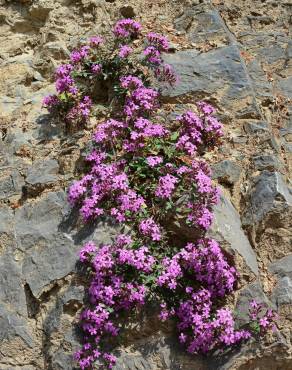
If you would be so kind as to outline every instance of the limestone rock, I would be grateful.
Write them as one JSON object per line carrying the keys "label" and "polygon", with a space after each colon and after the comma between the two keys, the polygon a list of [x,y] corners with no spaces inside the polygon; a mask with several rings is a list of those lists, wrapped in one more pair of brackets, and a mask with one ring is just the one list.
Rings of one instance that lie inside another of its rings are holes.
{"label": "limestone rock", "polygon": [[232,184],[236,183],[239,179],[241,171],[240,167],[237,164],[230,160],[224,160],[222,161],[217,163],[212,166],[212,178],[217,179],[224,183],[231,184]]}
{"label": "limestone rock", "polygon": [[254,165],[256,170],[276,170],[280,168],[281,166],[280,162],[279,161],[276,156],[270,155],[261,155],[257,156],[254,156],[253,159]]}
{"label": "limestone rock", "polygon": [[22,191],[22,186],[24,185],[24,181],[23,179],[17,170],[12,170],[11,172],[4,177],[0,179],[0,199],[6,199],[15,195],[21,195]]}
{"label": "limestone rock", "polygon": [[260,121],[256,122],[246,123],[244,127],[246,132],[251,135],[258,135],[269,134],[269,128],[267,123],[263,121]]}
{"label": "limestone rock", "polygon": [[256,275],[258,275],[258,267],[256,255],[241,227],[241,223],[239,215],[228,198],[221,196],[220,204],[214,207],[214,220],[211,227],[208,231],[207,235],[219,241],[222,247],[233,254],[239,253],[250,270]]}
{"label": "limestone rock", "polygon": [[66,212],[67,205],[66,200],[65,193],[61,191],[57,192],[52,192],[47,194],[46,197],[32,203],[26,204],[22,207],[16,210],[15,215],[15,230],[19,248],[24,251],[38,246],[47,245],[58,245],[56,233],[58,230],[58,226]]}
{"label": "limestone rock", "polygon": [[287,77],[289,78],[281,79],[278,84],[278,88],[280,89],[284,96],[291,99],[292,97],[292,77]]}
{"label": "limestone rock", "polygon": [[243,218],[243,223],[246,225],[251,225],[263,220],[268,213],[279,210],[287,211],[291,210],[292,202],[292,195],[289,189],[285,183],[280,173],[276,172],[263,171],[262,174],[255,179],[250,196],[250,201]]}
{"label": "limestone rock", "polygon": [[0,257],[0,302],[4,303],[10,307],[18,314],[25,316],[27,316],[27,311],[26,300],[24,291],[23,287],[21,267],[16,263],[11,255],[6,253]]}
{"label": "limestone rock", "polygon": [[25,180],[27,184],[26,188],[31,195],[36,194],[40,191],[54,183],[58,181],[59,177],[58,178],[59,165],[57,161],[52,159],[47,160],[35,162],[28,170],[27,176]]}
{"label": "limestone rock", "polygon": [[292,304],[292,254],[291,254],[281,259],[276,261],[269,266],[269,270],[277,276],[278,282],[273,292],[272,297],[273,301],[278,305],[287,304]]}
{"label": "limestone rock", "polygon": [[29,285],[34,296],[37,297],[42,293],[43,289],[56,279],[60,279],[72,272],[76,262],[76,248],[71,237],[58,231],[58,227],[66,211],[67,204],[65,194],[61,191],[56,193],[52,192],[39,201],[27,205],[17,210],[15,218],[16,222],[15,231],[20,250],[29,252],[24,259],[22,270],[23,276]]}
{"label": "limestone rock", "polygon": [[236,314],[236,319],[239,325],[247,324],[250,320],[248,313],[249,313],[250,303],[252,300],[256,300],[257,303],[263,303],[266,305],[271,307],[271,303],[263,291],[261,284],[259,280],[258,280],[246,286],[246,287],[241,290],[237,301],[235,310]]}
{"label": "limestone rock", "polygon": [[[226,133],[222,147],[215,154],[214,177],[229,187],[234,184],[230,201],[225,197],[215,210],[216,218],[210,232],[218,239],[227,253],[236,256],[235,261],[239,263],[240,283],[257,274],[259,263],[262,285],[258,279],[238,292],[237,308],[246,313],[249,298],[270,303],[261,286],[270,287],[272,273],[276,283],[270,298],[281,312],[282,333],[291,341],[289,307],[291,303],[291,251],[292,230],[291,195],[284,180],[289,173],[291,145],[292,111],[288,100],[291,95],[292,42],[286,34],[289,23],[289,2],[269,0],[221,1],[197,0],[152,2],[111,0],[0,0],[0,261],[0,370],[78,370],[72,359],[72,353],[79,345],[75,322],[84,299],[85,275],[76,274],[77,253],[85,241],[91,239],[98,243],[110,243],[119,230],[103,221],[83,225],[75,210],[68,207],[65,191],[78,167],[79,152],[90,134],[89,130],[81,131],[80,137],[65,138],[60,127],[42,107],[43,96],[55,93],[53,70],[59,65],[68,61],[70,51],[90,35],[111,33],[112,25],[119,16],[138,17],[146,30],[166,34],[171,42],[170,53],[164,56],[166,62],[173,64],[182,82],[173,88],[163,90],[163,99],[170,104],[170,112],[189,110],[199,98],[215,104]],[[291,370],[291,350],[277,341],[269,346],[264,342],[251,342],[229,352],[211,354],[205,357],[187,355],[175,338],[173,322],[161,324],[151,308],[151,315],[141,319],[127,330],[117,353],[118,358],[117,369],[214,370],[246,369]],[[192,228],[180,228],[180,237],[191,237]],[[241,159],[251,167],[239,168]],[[72,143],[76,146],[73,152],[65,152]],[[241,228],[241,217],[249,240]],[[233,207],[232,200],[236,200],[238,212]],[[55,161],[48,158],[57,158],[61,171]]]}
{"label": "limestone rock", "polygon": [[[240,101],[242,98],[242,109],[236,114],[243,118],[260,118],[261,116],[253,97],[254,93],[245,68],[241,62],[239,51],[236,46],[232,45],[209,51],[206,53],[200,53],[195,50],[178,51],[176,54],[166,54],[163,60],[173,66],[180,79],[180,83],[172,89],[163,91],[164,96],[171,98],[179,97],[183,95],[190,94],[194,97],[199,98],[212,95],[228,108],[232,107],[235,100]],[[251,98],[250,103],[247,107],[243,100],[249,96]]]}
{"label": "limestone rock", "polygon": [[2,237],[2,234],[11,235],[9,234],[13,233],[13,212],[10,208],[6,207],[0,207],[0,234]]}
{"label": "limestone rock", "polygon": [[7,310],[4,305],[0,301],[0,347],[3,340],[9,340],[15,337],[20,337],[29,347],[33,347],[34,341],[30,332],[27,325],[27,320],[15,314],[14,310]]}

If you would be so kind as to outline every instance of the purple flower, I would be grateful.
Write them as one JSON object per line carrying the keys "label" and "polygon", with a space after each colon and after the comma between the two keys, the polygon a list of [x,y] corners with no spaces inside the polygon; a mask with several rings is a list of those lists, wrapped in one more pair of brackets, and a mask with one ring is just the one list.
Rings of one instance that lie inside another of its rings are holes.
{"label": "purple flower", "polygon": [[141,234],[149,237],[154,241],[159,241],[161,238],[161,234],[159,226],[156,224],[152,218],[147,218],[149,219],[142,220],[139,225],[139,230]]}
{"label": "purple flower", "polygon": [[133,49],[127,45],[124,45],[120,47],[118,55],[120,58],[124,58],[128,57],[130,53],[131,53]]}
{"label": "purple flower", "polygon": [[96,247],[94,243],[93,242],[89,242],[84,245],[84,247],[80,250],[79,254],[79,258],[81,262],[89,261],[88,260],[88,256],[89,258],[90,254],[96,252]]}
{"label": "purple flower", "polygon": [[44,96],[42,103],[42,105],[48,109],[49,111],[53,109],[54,106],[58,105],[60,101],[56,95],[49,95],[45,97]]}
{"label": "purple flower", "polygon": [[171,85],[172,86],[176,85],[178,82],[178,77],[171,66],[168,64],[162,64],[161,66],[155,69],[155,75],[158,80],[158,81],[167,83]]}
{"label": "purple flower", "polygon": [[127,76],[121,77],[120,81],[121,83],[121,87],[126,88],[124,89],[134,90],[138,88],[143,87],[143,83],[141,79],[135,76],[129,75]]}
{"label": "purple flower", "polygon": [[159,178],[159,183],[157,189],[156,187],[155,195],[161,198],[170,198],[175,188],[175,186],[179,180],[178,178],[172,175],[168,174]]}
{"label": "purple flower", "polygon": [[152,32],[146,35],[149,44],[154,46],[160,51],[167,51],[169,48],[169,44],[167,39],[165,36],[161,35]]}
{"label": "purple flower", "polygon": [[91,47],[97,47],[101,45],[104,41],[102,37],[98,36],[93,36],[89,38],[89,43]]}
{"label": "purple flower", "polygon": [[162,63],[161,54],[154,46],[148,46],[143,52],[144,56],[145,54],[145,59],[150,63],[156,65],[158,65]]}
{"label": "purple flower", "polygon": [[102,69],[102,65],[100,64],[93,64],[91,67],[91,72],[95,74],[99,74],[100,73]]}
{"label": "purple flower", "polygon": [[142,28],[140,24],[137,22],[131,19],[121,19],[123,20],[119,20],[115,25],[113,31],[116,37],[121,38],[136,37],[140,32]]}
{"label": "purple flower", "polygon": [[147,162],[150,167],[154,167],[163,162],[163,158],[159,156],[150,156],[146,158]]}

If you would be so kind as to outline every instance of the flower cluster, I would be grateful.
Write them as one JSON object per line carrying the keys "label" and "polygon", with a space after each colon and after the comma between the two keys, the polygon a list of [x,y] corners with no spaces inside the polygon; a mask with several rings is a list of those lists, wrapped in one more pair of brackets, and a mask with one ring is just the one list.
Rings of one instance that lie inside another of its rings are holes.
{"label": "flower cluster", "polygon": [[213,148],[212,147],[218,143],[218,139],[223,135],[222,125],[217,118],[212,115],[216,112],[214,108],[208,104],[204,102],[200,102],[197,104],[202,114],[196,114],[189,111],[178,117],[178,121],[180,124],[180,138],[176,145],[180,149],[184,151],[190,155],[195,155],[199,149],[203,147],[205,150],[209,147]]}
{"label": "flower cluster", "polygon": [[172,193],[175,188],[176,183],[179,181],[178,178],[170,174],[168,174],[159,178],[159,182],[157,187],[155,193],[156,196],[162,198],[170,198],[170,197]]}
{"label": "flower cluster", "polygon": [[[124,311],[144,304],[146,294],[147,290],[143,284],[136,282],[140,279],[138,273],[150,273],[156,260],[150,255],[147,247],[143,246],[135,250],[129,249],[131,243],[131,239],[125,235],[119,235],[115,245],[104,245],[97,248],[93,242],[88,242],[82,249],[79,254],[81,262],[86,263],[90,268],[92,277],[89,289],[89,299],[92,306],[83,310],[80,316],[81,327],[86,335],[86,340],[81,349],[75,353],[74,357],[79,363],[81,369],[91,368],[94,362],[102,360],[111,369],[115,362],[115,357],[109,353],[101,351],[100,346],[100,342],[109,335],[114,337],[118,335],[119,330],[117,319],[120,313]],[[131,279],[121,275],[118,271],[122,268],[131,270]],[[113,309],[115,313],[114,319],[110,316]]]}
{"label": "flower cluster", "polygon": [[166,37],[162,35],[157,34],[155,33],[151,32],[147,34],[147,40],[149,44],[150,45],[154,47],[160,52],[164,52],[168,51],[169,47],[169,43]]}
{"label": "flower cluster", "polygon": [[178,77],[173,69],[170,65],[165,63],[155,69],[155,75],[159,82],[165,82],[171,85],[172,86],[176,85],[178,82]]}
{"label": "flower cluster", "polygon": [[135,37],[139,34],[142,28],[140,24],[137,22],[131,19],[123,19],[119,21],[115,24],[114,31],[113,31],[116,37],[120,38],[124,38]]}
{"label": "flower cluster", "polygon": [[245,330],[234,330],[234,322],[231,311],[229,309],[225,308],[214,310],[212,306],[211,293],[206,289],[201,289],[195,292],[192,288],[188,287],[186,289],[187,299],[180,303],[176,313],[179,320],[178,323],[178,329],[180,333],[179,338],[180,342],[186,346],[189,353],[196,353],[200,352],[205,353],[219,346],[226,345],[228,346],[250,338],[251,335],[249,331]]}
{"label": "flower cluster", "polygon": [[139,230],[142,235],[150,237],[153,241],[159,241],[161,238],[161,232],[159,227],[154,221],[152,218],[147,218],[149,219],[142,220],[140,224],[139,225]]}
{"label": "flower cluster", "polygon": [[167,287],[170,289],[176,289],[181,283],[181,279],[186,275],[190,275],[207,288],[211,298],[216,297],[222,297],[233,290],[234,284],[236,280],[236,272],[234,268],[229,265],[223,255],[218,243],[212,239],[200,239],[197,244],[189,243],[178,253],[171,258],[165,258],[163,261],[164,270],[158,279],[158,285]]}
{"label": "flower cluster", "polygon": [[[98,36],[90,37],[89,42],[71,53],[71,62],[58,68],[56,74],[56,89],[59,94],[44,98],[44,105],[52,112],[58,110],[66,123],[83,128],[91,114],[96,99],[91,85],[98,81],[106,81],[114,86],[113,96],[115,110],[111,111],[110,117],[98,124],[93,134],[91,150],[86,157],[88,171],[82,178],[71,185],[68,192],[68,200],[72,206],[78,206],[84,221],[106,216],[126,226],[130,233],[119,235],[111,245],[96,246],[93,242],[86,243],[79,254],[80,261],[87,266],[90,273],[89,298],[88,307],[81,312],[80,324],[84,334],[84,346],[74,354],[82,370],[93,368],[95,362],[104,363],[109,368],[114,367],[115,359],[110,352],[114,338],[119,334],[119,319],[123,313],[141,308],[151,295],[161,300],[161,320],[173,317],[176,321],[180,341],[190,353],[205,352],[219,347],[232,345],[248,339],[253,330],[236,330],[231,311],[224,306],[224,299],[235,289],[237,276],[235,268],[230,265],[217,242],[202,236],[213,221],[212,207],[219,202],[219,189],[212,184],[210,168],[201,156],[219,144],[222,133],[222,125],[216,117],[214,108],[206,102],[198,102],[194,112],[188,111],[166,124],[157,110],[161,109],[159,90],[152,88],[152,78],[172,86],[178,81],[172,67],[163,63],[162,53],[169,51],[169,43],[165,37],[152,32],[146,36],[146,46],[143,51],[139,49],[135,67],[131,61],[137,51],[136,44],[130,42],[141,34],[141,25],[132,19],[122,19],[114,26],[115,48],[107,55],[102,52],[103,39]],[[178,246],[173,224],[181,221],[190,228],[199,229],[200,239]],[[275,315],[269,311],[259,318],[260,308],[254,302],[251,311],[251,322],[259,322],[261,335],[271,328]]]}
{"label": "flower cluster", "polygon": [[259,303],[254,300],[250,302],[249,312],[249,316],[250,320],[249,325],[250,330],[256,334],[254,335],[263,335],[270,330],[275,331],[276,327],[274,322],[278,319],[278,315],[271,309],[266,307],[263,303]]}

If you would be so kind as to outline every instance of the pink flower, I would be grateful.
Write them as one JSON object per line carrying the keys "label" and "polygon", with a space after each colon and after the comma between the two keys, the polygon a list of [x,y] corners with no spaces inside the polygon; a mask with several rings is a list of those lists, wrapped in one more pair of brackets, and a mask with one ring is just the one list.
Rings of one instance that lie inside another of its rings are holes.
{"label": "pink flower", "polygon": [[104,41],[102,37],[98,36],[93,36],[89,38],[89,43],[91,47],[97,47],[101,45]]}
{"label": "pink flower", "polygon": [[150,167],[154,167],[163,162],[163,158],[159,156],[150,156],[146,158],[147,162]]}
{"label": "pink flower", "polygon": [[127,45],[124,45],[120,47],[119,52],[118,54],[120,58],[125,58],[129,56],[133,49]]}
{"label": "pink flower", "polygon": [[97,74],[99,74],[101,72],[102,68],[101,64],[93,64],[91,67],[91,69],[92,73]]}
{"label": "pink flower", "polygon": [[131,19],[121,19],[123,20],[119,20],[115,25],[113,31],[116,37],[121,38],[136,37],[140,32],[142,28],[140,24],[137,22]]}

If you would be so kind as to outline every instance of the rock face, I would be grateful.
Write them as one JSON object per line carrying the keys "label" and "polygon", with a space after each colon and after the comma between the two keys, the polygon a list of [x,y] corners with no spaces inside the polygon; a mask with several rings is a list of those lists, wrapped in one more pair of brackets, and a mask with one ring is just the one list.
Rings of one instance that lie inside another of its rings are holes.
{"label": "rock face", "polygon": [[272,273],[276,275],[278,281],[273,293],[272,297],[274,301],[277,305],[290,304],[292,303],[292,254],[291,254],[271,264],[269,268]]}
{"label": "rock face", "polygon": [[208,231],[208,235],[220,242],[221,246],[232,254],[234,255],[239,254],[243,259],[246,266],[250,269],[253,274],[258,275],[258,267],[256,255],[242,229],[239,215],[228,198],[221,196],[220,202],[214,209],[214,219],[213,223]]}
{"label": "rock face", "polygon": [[180,83],[172,89],[163,89],[163,99],[178,111],[190,107],[199,99],[205,99],[215,105],[224,124],[225,134],[221,148],[213,154],[206,153],[206,159],[211,162],[214,179],[224,187],[221,203],[215,209],[215,220],[208,234],[218,240],[241,274],[238,293],[235,297],[234,306],[242,315],[238,320],[246,320],[248,301],[253,298],[276,307],[280,313],[278,337],[272,342],[262,344],[252,343],[239,348],[236,352],[206,357],[188,356],[176,342],[173,323],[161,324],[151,309],[128,329],[126,339],[119,348],[116,370],[158,369],[173,370],[238,369],[291,370],[291,331],[292,277],[291,273],[292,233],[292,198],[288,177],[292,167],[292,110],[291,101],[292,43],[288,35],[289,23],[289,2],[252,0],[234,1],[207,0],[157,1],[81,0],[77,2],[62,0],[0,0],[0,324],[0,370],[77,370],[71,355],[80,343],[74,322],[82,306],[86,284],[76,265],[78,251],[85,240],[94,239],[97,244],[110,242],[118,230],[103,222],[84,226],[66,201],[66,188],[79,174],[82,151],[90,133],[87,129],[72,137],[65,137],[41,107],[42,98],[55,91],[51,79],[55,66],[64,62],[79,40],[98,33],[107,34],[114,21],[122,16],[136,17],[152,31],[169,34],[172,53],[165,55],[165,60],[173,65],[180,77]]}
{"label": "rock face", "polygon": [[265,219],[269,213],[283,212],[291,210],[292,202],[292,195],[291,191],[284,182],[282,177],[279,173],[275,172],[263,171],[261,175],[255,179],[253,188],[250,197],[250,201],[244,216],[244,224],[251,225],[249,224],[258,223]]}

